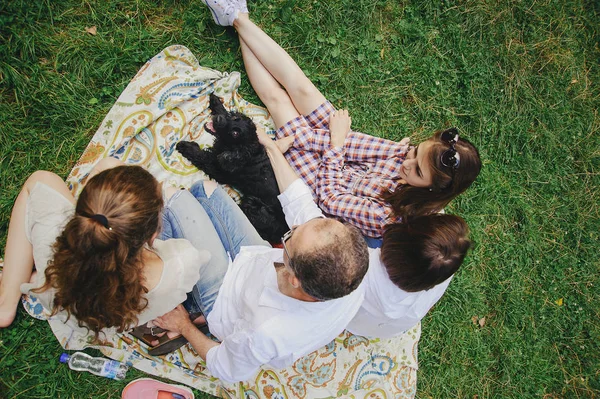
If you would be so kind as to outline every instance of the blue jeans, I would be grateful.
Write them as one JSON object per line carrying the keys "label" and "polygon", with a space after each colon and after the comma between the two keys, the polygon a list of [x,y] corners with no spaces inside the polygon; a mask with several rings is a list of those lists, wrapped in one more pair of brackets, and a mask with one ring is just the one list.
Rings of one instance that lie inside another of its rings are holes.
{"label": "blue jeans", "polygon": [[382,240],[380,237],[379,239],[370,237],[364,236],[365,241],[366,241],[369,248],[380,248],[382,245]]}
{"label": "blue jeans", "polygon": [[229,265],[230,258],[234,260],[240,250],[241,246],[258,245],[271,246],[262,239],[238,206],[222,188],[218,187],[210,196],[206,195],[203,181],[198,181],[188,190],[182,190],[173,195],[167,202],[163,215],[163,226],[159,239],[164,240],[171,238],[183,238],[189,240],[196,249],[209,251],[211,255],[211,261],[200,268],[200,278],[184,305],[189,312],[201,311],[206,317],[210,313]]}

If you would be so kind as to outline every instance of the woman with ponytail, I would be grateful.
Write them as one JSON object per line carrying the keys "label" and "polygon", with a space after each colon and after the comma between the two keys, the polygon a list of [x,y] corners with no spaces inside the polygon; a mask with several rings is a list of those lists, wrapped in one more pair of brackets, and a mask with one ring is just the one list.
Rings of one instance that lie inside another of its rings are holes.
{"label": "woman with ponytail", "polygon": [[200,267],[208,262],[210,255],[205,251],[198,251],[186,240],[156,240],[161,223],[163,200],[160,185],[150,173],[138,166],[118,166],[98,173],[91,177],[76,202],[63,181],[55,174],[43,171],[36,172],[29,177],[15,203],[11,217],[5,254],[5,264],[0,287],[0,328],[12,324],[21,293],[30,293],[38,298],[43,307],[59,320],[86,336],[91,330],[96,336],[105,329],[114,328],[120,332],[153,319],[167,312],[184,301],[198,279]]}

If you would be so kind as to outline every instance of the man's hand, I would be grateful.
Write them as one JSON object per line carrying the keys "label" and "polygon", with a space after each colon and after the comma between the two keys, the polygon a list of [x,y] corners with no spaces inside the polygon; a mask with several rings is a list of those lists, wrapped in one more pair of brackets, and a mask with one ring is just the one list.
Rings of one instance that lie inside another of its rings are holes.
{"label": "man's hand", "polygon": [[153,322],[158,326],[169,331],[180,333],[187,339],[199,355],[206,361],[208,352],[211,348],[219,345],[220,344],[210,339],[194,326],[192,322],[189,318],[189,314],[180,303],[175,309],[164,315],[155,319]]}
{"label": "man's hand", "polygon": [[329,124],[331,139],[331,145],[335,147],[343,147],[346,137],[350,131],[351,123],[351,118],[349,115],[348,110],[342,109],[343,110],[338,110],[332,113],[330,117]]}
{"label": "man's hand", "polygon": [[256,125],[256,131],[259,143],[263,145],[266,149],[270,149],[277,145],[275,143],[267,134],[263,127],[259,125]]}
{"label": "man's hand", "polygon": [[190,327],[194,328],[188,313],[180,303],[176,308],[162,316],[158,317],[152,322],[159,327],[169,331],[182,334],[185,329]]}
{"label": "man's hand", "polygon": [[283,153],[287,152],[291,146],[295,138],[292,136],[285,137],[279,140],[273,140],[267,135],[265,130],[261,126],[257,125],[257,136],[259,141],[267,150],[276,151]]}
{"label": "man's hand", "polygon": [[281,153],[286,153],[292,145],[294,141],[294,136],[287,136],[273,142],[277,143],[276,144],[278,148]]}

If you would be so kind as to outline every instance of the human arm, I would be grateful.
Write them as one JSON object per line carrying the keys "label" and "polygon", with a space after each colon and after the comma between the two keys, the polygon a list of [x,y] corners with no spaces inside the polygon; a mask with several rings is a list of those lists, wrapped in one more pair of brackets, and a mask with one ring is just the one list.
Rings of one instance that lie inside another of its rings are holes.
{"label": "human arm", "polygon": [[264,146],[268,156],[276,178],[280,192],[284,192],[298,177],[292,167],[290,166],[277,143],[271,139],[261,127],[257,127],[257,135],[260,143]]}
{"label": "human arm", "polygon": [[372,237],[381,237],[383,228],[391,212],[390,207],[382,200],[377,198],[357,196],[350,193],[340,187],[340,182],[344,181],[343,170],[344,165],[343,148],[333,147],[324,154],[321,165],[318,171],[317,179],[316,192],[320,208],[326,213],[340,218],[359,228],[363,234]]}
{"label": "human arm", "polygon": [[264,364],[268,363],[272,356],[264,353],[269,346],[257,347],[255,343],[256,339],[255,334],[247,330],[242,330],[224,338],[221,344],[210,339],[197,329],[190,320],[187,312],[181,304],[174,310],[154,320],[155,325],[170,331],[182,334],[206,363],[207,367],[213,376],[225,381],[232,382],[244,381],[249,378]]}
{"label": "human arm", "polygon": [[206,361],[208,352],[211,348],[219,345],[220,344],[212,340],[202,333],[191,321],[187,312],[184,307],[180,304],[176,308],[162,316],[155,319],[154,324],[166,330],[182,334],[190,343],[202,359]]}
{"label": "human arm", "polygon": [[399,155],[404,157],[408,151],[408,146],[410,139],[406,138],[398,142],[371,136],[356,132],[351,132],[351,118],[346,110],[341,110],[331,113],[329,123],[331,139],[331,147],[344,148],[344,159],[348,162],[375,162]]}
{"label": "human arm", "polygon": [[310,128],[306,126],[300,126],[295,129],[294,139],[291,145],[294,149],[322,154],[332,147],[344,147],[345,160],[351,162],[373,162],[399,156],[403,157],[408,153],[410,138],[405,138],[398,142],[373,136],[350,130],[351,119],[347,110],[330,111],[328,124],[323,124],[324,128]]}
{"label": "human arm", "polygon": [[344,157],[346,162],[375,162],[385,160],[394,157],[402,157],[402,161],[405,158],[409,150],[410,138],[405,138],[398,142],[351,131],[348,134],[344,144]]}
{"label": "human arm", "polygon": [[311,191],[306,185],[296,174],[282,153],[282,148],[263,131],[257,128],[257,133],[259,140],[266,150],[276,177],[281,194],[278,198],[281,204],[288,226],[298,225],[317,217],[323,217],[322,213],[314,201]]}

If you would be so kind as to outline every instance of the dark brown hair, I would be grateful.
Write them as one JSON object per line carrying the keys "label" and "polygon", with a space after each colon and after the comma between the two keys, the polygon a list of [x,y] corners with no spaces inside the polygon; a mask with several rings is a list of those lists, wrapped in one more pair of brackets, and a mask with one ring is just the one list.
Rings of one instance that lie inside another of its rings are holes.
{"label": "dark brown hair", "polygon": [[46,282],[40,291],[50,288],[56,289],[53,306],[53,315],[62,309],[76,318],[80,326],[85,326],[97,334],[105,327],[116,327],[120,332],[137,324],[137,315],[148,305],[144,296],[148,291],[144,285],[142,257],[144,245],[148,244],[158,230],[163,204],[159,184],[151,174],[139,166],[120,166],[102,172],[90,179],[78,198],[74,215],[53,246],[54,256],[45,272]]}
{"label": "dark brown hair", "polygon": [[444,131],[437,131],[431,139],[433,143],[428,154],[431,167],[432,187],[416,187],[407,185],[399,188],[393,192],[383,193],[382,198],[391,205],[395,215],[402,217],[426,215],[438,212],[446,206],[450,201],[463,192],[474,182],[481,169],[481,162],[478,151],[473,144],[466,139],[460,137],[455,147],[460,157],[460,165],[455,169],[445,166],[441,162],[441,156],[443,152],[449,149],[449,144],[444,142],[440,138]]}
{"label": "dark brown hair", "polygon": [[315,223],[313,233],[319,236],[318,244],[309,250],[294,254],[290,260],[290,266],[299,280],[303,289],[306,293],[319,300],[326,300],[338,298],[348,295],[358,287],[368,269],[369,257],[368,249],[365,241],[359,230],[355,227],[347,224],[342,224],[332,219],[323,219]]}
{"label": "dark brown hair", "polygon": [[449,278],[459,269],[471,244],[468,238],[468,226],[463,219],[454,215],[434,214],[409,219],[403,223],[398,223],[387,225],[384,232],[381,250],[381,260],[386,269],[391,281],[398,287],[405,291],[415,292],[429,289]]}

